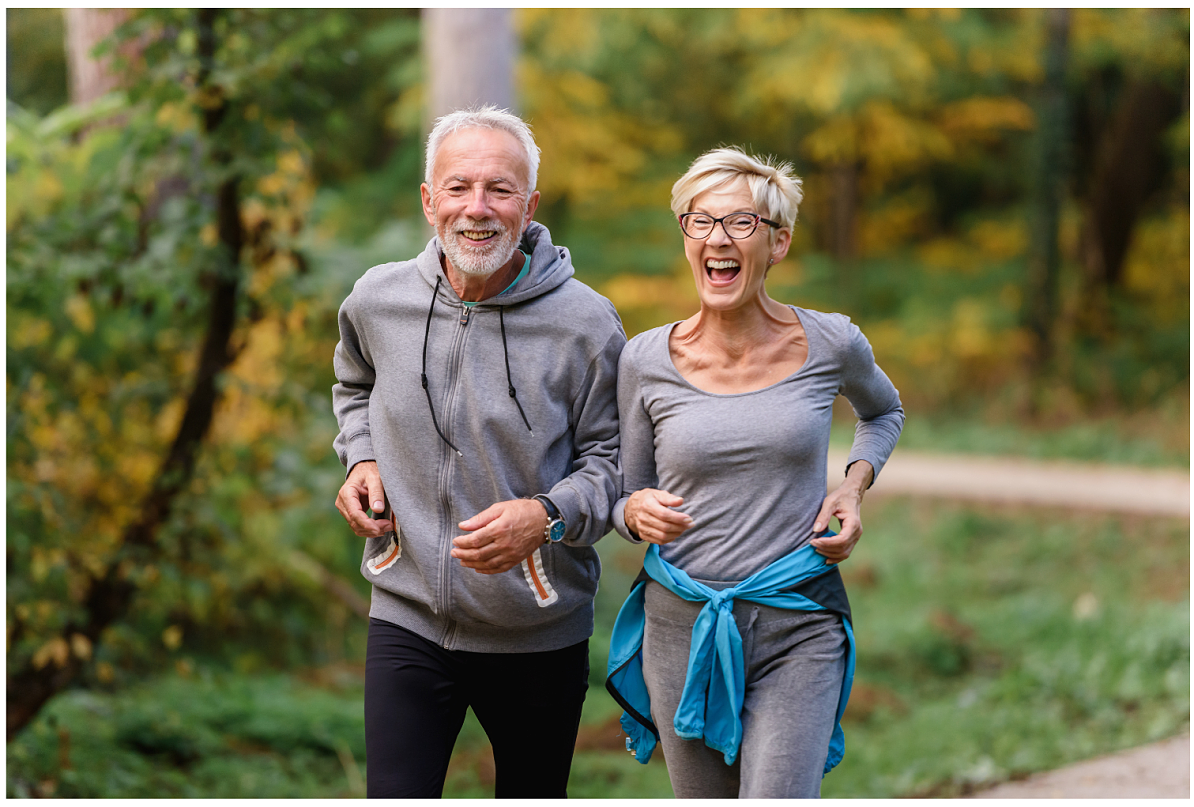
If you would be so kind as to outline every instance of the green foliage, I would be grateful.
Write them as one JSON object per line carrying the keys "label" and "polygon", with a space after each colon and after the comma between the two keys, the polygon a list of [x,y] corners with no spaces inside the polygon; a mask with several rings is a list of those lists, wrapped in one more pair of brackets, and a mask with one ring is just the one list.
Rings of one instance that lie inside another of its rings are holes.
{"label": "green foliage", "polygon": [[[217,19],[212,65],[200,59],[195,12],[163,10],[137,14],[120,35],[145,43],[126,95],[106,98],[89,110],[65,108],[44,119],[11,106],[8,121],[7,361],[8,373],[8,565],[9,663],[60,664],[71,654],[99,662],[89,670],[101,680],[178,656],[180,648],[232,658],[250,668],[345,652],[345,608],[292,568],[294,549],[354,579],[356,544],[323,539],[342,534],[327,503],[342,474],[329,448],[335,430],[328,399],[336,309],[352,280],[307,262],[299,243],[313,193],[310,155],[288,113],[327,101],[289,69],[306,49],[326,42],[321,16],[237,10]],[[110,565],[178,428],[206,328],[212,280],[228,273],[244,273],[233,341],[236,360],[222,380],[220,406],[193,480],[158,539],[159,551],[126,569],[141,593],[130,619],[95,649],[80,635],[60,637],[64,626],[82,624],[88,581]],[[237,265],[230,263],[214,222],[216,190],[236,176],[246,245]],[[205,133],[205,117],[220,97],[227,109],[218,128]]]}

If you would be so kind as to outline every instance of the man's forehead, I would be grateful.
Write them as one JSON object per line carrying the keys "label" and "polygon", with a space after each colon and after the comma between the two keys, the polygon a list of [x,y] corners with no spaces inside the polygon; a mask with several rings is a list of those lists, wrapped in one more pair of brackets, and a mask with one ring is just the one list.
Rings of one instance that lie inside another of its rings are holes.
{"label": "man's forehead", "polygon": [[526,182],[529,172],[526,156],[521,143],[513,134],[500,130],[480,128],[468,128],[449,134],[441,142],[435,156],[435,174],[440,179],[476,180],[481,179],[492,181],[502,179],[516,183]]}

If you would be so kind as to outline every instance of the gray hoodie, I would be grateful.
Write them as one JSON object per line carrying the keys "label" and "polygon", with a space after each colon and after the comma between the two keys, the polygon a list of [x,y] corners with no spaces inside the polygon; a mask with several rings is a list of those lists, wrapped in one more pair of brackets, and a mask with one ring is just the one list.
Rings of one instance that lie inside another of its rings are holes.
{"label": "gray hoodie", "polygon": [[[575,279],[568,250],[552,244],[546,228],[532,221],[523,239],[531,257],[529,272],[508,290],[467,309],[444,276],[437,238],[414,260],[374,266],[359,280],[339,311],[340,342],[335,350],[333,406],[341,430],[333,445],[347,469],[363,460],[376,460],[399,535],[367,539],[360,572],[373,584],[371,616],[402,626],[446,648],[480,652],[526,652],[559,649],[590,637],[600,563],[592,544],[604,535],[621,486],[617,468],[618,428],[615,369],[626,338],[613,304]],[[497,502],[547,493],[565,518],[567,530],[562,543],[542,546],[528,563],[497,575],[481,575],[450,557],[453,537],[466,534],[456,525]]]}

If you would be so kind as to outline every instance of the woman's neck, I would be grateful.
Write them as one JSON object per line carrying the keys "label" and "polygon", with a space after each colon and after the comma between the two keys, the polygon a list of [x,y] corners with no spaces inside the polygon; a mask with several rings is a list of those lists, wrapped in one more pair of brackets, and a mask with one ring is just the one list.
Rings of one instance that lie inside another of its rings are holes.
{"label": "woman's neck", "polygon": [[790,329],[799,320],[790,308],[771,299],[764,294],[747,305],[729,311],[708,308],[703,305],[699,313],[681,325],[676,335],[681,343],[692,345],[699,343],[706,349],[711,349],[723,354],[730,360],[738,360],[758,349],[772,344],[775,339]]}

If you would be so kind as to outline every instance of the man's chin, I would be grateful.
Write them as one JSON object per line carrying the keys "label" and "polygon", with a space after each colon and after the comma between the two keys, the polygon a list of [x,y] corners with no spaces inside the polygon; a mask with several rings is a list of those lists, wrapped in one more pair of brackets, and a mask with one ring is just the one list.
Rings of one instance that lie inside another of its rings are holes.
{"label": "man's chin", "polygon": [[448,254],[454,268],[461,273],[474,277],[489,277],[508,264],[512,258],[515,251],[512,247],[500,262],[493,255],[470,255],[466,250],[453,250],[454,254]]}

